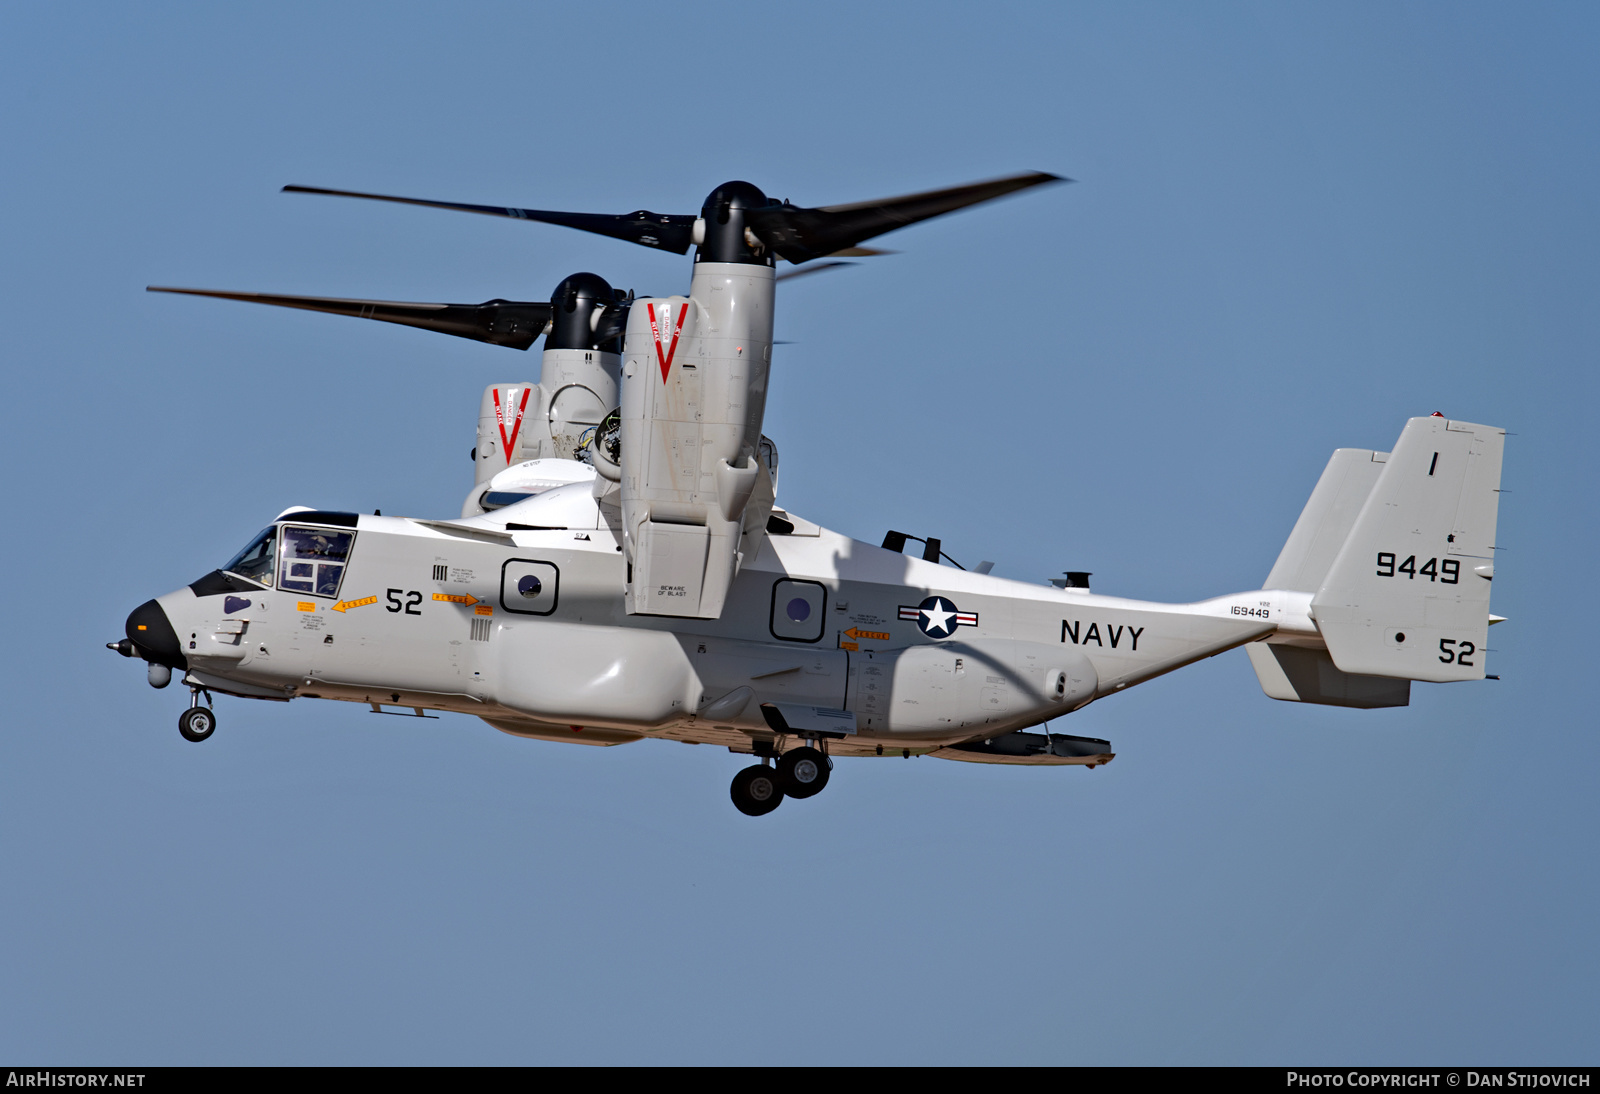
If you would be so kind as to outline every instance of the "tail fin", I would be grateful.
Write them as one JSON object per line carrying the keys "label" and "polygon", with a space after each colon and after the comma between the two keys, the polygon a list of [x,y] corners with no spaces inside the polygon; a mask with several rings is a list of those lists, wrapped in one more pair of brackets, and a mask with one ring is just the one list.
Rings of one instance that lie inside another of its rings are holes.
{"label": "tail fin", "polygon": [[[1335,450],[1268,577],[1264,588],[1316,594],[1350,533],[1388,460],[1389,454],[1359,449]],[[1367,709],[1409,705],[1410,681],[1342,672],[1325,649],[1257,641],[1245,647],[1265,694],[1281,700]]]}
{"label": "tail fin", "polygon": [[1504,430],[1434,417],[1410,419],[1310,603],[1313,616],[1335,666],[1344,673],[1438,682],[1483,678]]}
{"label": "tail fin", "polygon": [[1334,452],[1268,577],[1263,588],[1316,593],[1344,544],[1388,459],[1389,454],[1359,449],[1339,449]]}

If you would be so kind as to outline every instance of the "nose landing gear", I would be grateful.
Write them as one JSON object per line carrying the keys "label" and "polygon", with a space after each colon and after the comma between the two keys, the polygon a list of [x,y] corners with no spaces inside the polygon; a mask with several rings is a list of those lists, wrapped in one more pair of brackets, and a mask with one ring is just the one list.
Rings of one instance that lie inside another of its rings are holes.
{"label": "nose landing gear", "polygon": [[[210,706],[200,706],[200,695],[203,689],[191,686],[191,706],[180,714],[178,725],[180,733],[185,740],[196,743],[206,740],[213,734],[217,724],[215,715]],[[207,703],[211,701],[210,693],[206,692]]]}
{"label": "nose landing gear", "polygon": [[823,749],[807,745],[783,752],[774,767],[761,764],[745,768],[735,775],[730,792],[734,805],[743,813],[750,816],[760,816],[772,812],[781,804],[784,797],[807,798],[820,792],[827,784],[832,768],[831,760]]}

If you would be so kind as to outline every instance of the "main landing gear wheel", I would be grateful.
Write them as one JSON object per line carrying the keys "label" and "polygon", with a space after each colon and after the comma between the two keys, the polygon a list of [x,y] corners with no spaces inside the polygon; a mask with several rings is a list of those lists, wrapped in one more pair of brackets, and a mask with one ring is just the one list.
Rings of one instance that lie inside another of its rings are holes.
{"label": "main landing gear wheel", "polygon": [[762,765],[755,765],[739,771],[733,779],[730,793],[733,803],[743,813],[750,816],[762,816],[774,810],[782,803],[784,795],[783,785],[773,768]]}
{"label": "main landing gear wheel", "polygon": [[783,753],[775,767],[785,795],[795,798],[807,798],[820,792],[827,784],[831,771],[831,760],[818,749],[807,746],[793,749]]}
{"label": "main landing gear wheel", "polygon": [[195,706],[185,710],[179,717],[179,733],[188,741],[197,743],[208,739],[213,733],[216,727],[216,717],[211,709],[203,706]]}

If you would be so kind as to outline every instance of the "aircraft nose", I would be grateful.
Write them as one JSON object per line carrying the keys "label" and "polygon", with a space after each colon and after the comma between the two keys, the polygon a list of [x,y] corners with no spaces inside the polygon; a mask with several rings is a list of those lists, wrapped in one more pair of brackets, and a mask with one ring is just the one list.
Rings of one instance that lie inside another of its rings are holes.
{"label": "aircraft nose", "polygon": [[126,634],[146,660],[176,668],[187,668],[180,640],[163,608],[153,598],[133,610],[126,622]]}

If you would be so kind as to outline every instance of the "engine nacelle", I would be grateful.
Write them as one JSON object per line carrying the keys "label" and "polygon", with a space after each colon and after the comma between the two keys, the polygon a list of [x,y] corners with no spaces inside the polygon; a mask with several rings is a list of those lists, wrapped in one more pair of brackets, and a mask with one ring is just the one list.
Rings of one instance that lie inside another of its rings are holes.
{"label": "engine nacelle", "polygon": [[697,262],[689,296],[635,300],[629,317],[621,383],[621,497],[628,573],[626,600],[628,613],[717,619],[744,554],[758,544],[771,503],[771,480],[758,454],[771,354],[774,274],[771,266],[749,262]]}
{"label": "engine nacelle", "polygon": [[[539,383],[501,383],[486,387],[481,402],[474,459],[476,483],[479,487],[511,466],[533,459],[581,459],[594,429],[618,400],[621,358],[611,318],[627,305],[597,274],[579,273],[562,280],[551,299],[553,314],[542,354]],[[481,489],[469,497],[463,515],[479,512]]]}
{"label": "engine nacelle", "polygon": [[477,436],[475,482],[482,483],[509,467],[530,459],[579,459],[591,432],[616,402],[620,355],[590,350],[544,350],[540,383],[502,383],[486,387],[481,401]]}

